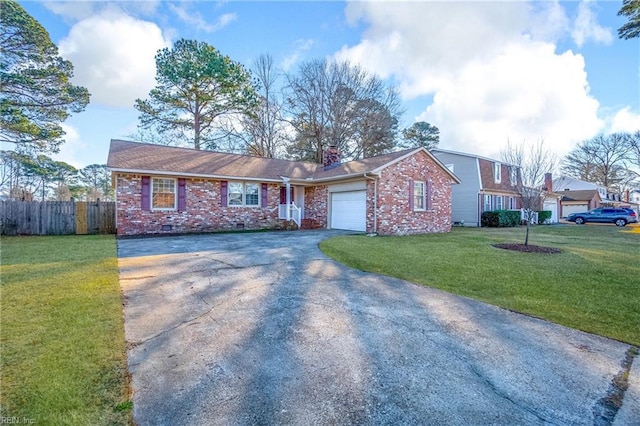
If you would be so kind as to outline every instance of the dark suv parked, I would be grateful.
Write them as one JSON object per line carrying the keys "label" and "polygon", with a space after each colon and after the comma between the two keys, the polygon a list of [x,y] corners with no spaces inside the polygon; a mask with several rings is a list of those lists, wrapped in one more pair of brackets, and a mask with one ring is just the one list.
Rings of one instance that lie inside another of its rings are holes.
{"label": "dark suv parked", "polygon": [[624,226],[628,223],[634,223],[638,221],[636,213],[623,208],[608,208],[597,208],[581,213],[571,213],[566,219],[577,224],[583,224],[587,222],[614,223],[618,226]]}

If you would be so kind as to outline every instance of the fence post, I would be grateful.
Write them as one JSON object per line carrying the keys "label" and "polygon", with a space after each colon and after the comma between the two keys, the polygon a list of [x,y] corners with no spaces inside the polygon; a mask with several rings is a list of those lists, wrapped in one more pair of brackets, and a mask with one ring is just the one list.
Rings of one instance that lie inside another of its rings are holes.
{"label": "fence post", "polygon": [[76,215],[76,234],[83,235],[87,234],[87,202],[76,202],[76,207],[75,211]]}

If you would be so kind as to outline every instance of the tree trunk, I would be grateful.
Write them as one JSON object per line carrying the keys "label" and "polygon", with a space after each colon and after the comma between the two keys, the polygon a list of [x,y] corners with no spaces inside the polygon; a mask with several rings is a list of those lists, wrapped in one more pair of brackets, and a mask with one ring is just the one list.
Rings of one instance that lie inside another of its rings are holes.
{"label": "tree trunk", "polygon": [[194,117],[194,147],[196,150],[200,150],[200,135],[201,131],[200,126],[200,117],[199,106],[197,102],[196,103]]}
{"label": "tree trunk", "polygon": [[526,224],[526,232],[524,245],[527,246],[528,246],[529,234],[531,221],[533,214],[532,215],[532,210],[528,209],[527,212],[526,219],[527,217]]}

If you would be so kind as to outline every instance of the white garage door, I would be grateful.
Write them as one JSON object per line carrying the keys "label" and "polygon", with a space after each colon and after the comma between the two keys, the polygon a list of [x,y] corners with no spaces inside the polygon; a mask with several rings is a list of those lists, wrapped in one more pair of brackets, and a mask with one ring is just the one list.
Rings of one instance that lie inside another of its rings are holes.
{"label": "white garage door", "polygon": [[558,222],[558,218],[557,203],[555,200],[552,200],[548,202],[545,201],[543,206],[543,210],[551,211],[551,217],[549,220],[550,223],[556,223]]}
{"label": "white garage door", "polygon": [[562,213],[563,217],[567,217],[569,214],[574,213],[579,213],[584,212],[588,210],[588,204],[583,204],[585,205],[568,205],[562,206]]}
{"label": "white garage door", "polygon": [[331,228],[336,229],[352,230],[357,231],[366,231],[366,191],[349,191],[347,192],[336,192],[331,194]]}

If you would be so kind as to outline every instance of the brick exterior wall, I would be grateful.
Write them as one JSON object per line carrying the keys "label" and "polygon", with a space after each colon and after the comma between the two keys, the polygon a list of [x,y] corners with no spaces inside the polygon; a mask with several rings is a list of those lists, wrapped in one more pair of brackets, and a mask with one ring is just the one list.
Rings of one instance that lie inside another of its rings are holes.
{"label": "brick exterior wall", "polygon": [[[450,232],[451,228],[451,177],[426,154],[422,152],[405,159],[383,170],[377,186],[378,197],[377,204],[377,233],[385,235],[401,235]],[[409,187],[412,180],[417,181],[431,181],[432,189],[432,209],[423,211],[415,211],[410,208],[409,199]],[[367,232],[373,232],[373,206],[368,206],[367,213]],[[368,195],[372,194],[373,182],[368,182]]]}
{"label": "brick exterior wall", "polygon": [[[196,179],[187,178],[186,183],[186,211],[164,211],[158,210],[144,211],[141,207],[141,175],[117,173],[116,177],[117,193],[117,235],[164,234],[198,232],[206,232],[241,229],[276,229],[282,227],[282,221],[278,220],[278,210],[280,189],[278,184],[268,184],[267,191],[268,202],[266,207],[220,207],[220,180]],[[165,230],[161,228],[170,224],[171,230]]]}
{"label": "brick exterior wall", "polygon": [[[253,207],[221,207],[220,180],[186,178],[186,211],[148,211],[142,210],[142,176],[138,174],[116,173],[117,209],[118,235],[162,234],[217,231],[243,229],[280,229],[284,227],[283,221],[278,219],[278,208],[280,201],[280,185],[276,183],[267,184],[267,206]],[[373,180],[367,180],[366,231],[386,235],[403,235],[451,231],[451,177],[424,152],[419,152],[384,169],[377,181],[377,188]],[[315,227],[328,227],[329,190],[327,185],[305,187],[305,219]],[[411,181],[431,181],[431,209],[421,211],[411,210],[409,202],[409,188]],[[374,203],[376,189],[378,198]]]}
{"label": "brick exterior wall", "polygon": [[327,228],[328,209],[328,200],[329,194],[327,185],[318,185],[320,186],[308,187],[305,188],[305,218],[308,219],[313,220],[318,227]]}

